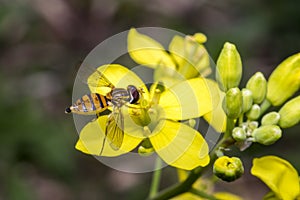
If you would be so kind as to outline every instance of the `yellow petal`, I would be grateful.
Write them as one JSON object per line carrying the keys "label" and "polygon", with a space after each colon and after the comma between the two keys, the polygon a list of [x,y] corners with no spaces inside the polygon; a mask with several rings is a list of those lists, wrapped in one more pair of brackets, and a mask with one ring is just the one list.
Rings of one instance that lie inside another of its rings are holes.
{"label": "yellow petal", "polygon": [[165,162],[174,167],[189,170],[199,166],[205,166],[209,163],[208,146],[206,142],[202,136],[199,132],[193,129],[188,126],[181,123],[168,120],[161,120],[154,130],[152,135],[149,138],[153,147],[157,153]]}
{"label": "yellow petal", "polygon": [[[106,81],[111,83],[114,87],[121,88],[125,88],[129,85],[133,85],[139,88],[142,88],[144,92],[143,95],[146,98],[148,98],[148,91],[142,80],[133,72],[131,71],[127,68],[121,65],[117,64],[109,64],[107,65],[103,65],[97,68],[97,69],[94,73],[89,76],[88,80],[88,84],[90,89],[92,93],[106,94],[111,90],[107,87],[103,87],[103,85]],[[104,78],[102,77],[104,74]]]}
{"label": "yellow petal", "polygon": [[208,67],[210,66],[209,56],[205,48],[202,44],[199,44],[194,36],[187,36],[184,38],[180,36],[174,36],[169,46],[169,51],[171,55],[179,66],[179,70],[178,68],[179,73],[186,77],[188,79],[196,76],[200,73],[203,75],[208,75],[211,71],[212,70]]}
{"label": "yellow petal", "polygon": [[158,82],[163,83],[164,86],[167,87],[167,88],[172,86],[179,82],[186,80],[187,79],[174,68],[167,67],[162,65],[160,65],[155,69],[154,73],[153,78],[155,82]]}
{"label": "yellow petal", "polygon": [[176,37],[175,35],[169,45],[169,50],[171,54],[171,55],[174,59],[178,65],[182,65],[184,61],[185,58],[184,53],[184,44],[185,42],[183,37],[176,35]]}
{"label": "yellow petal", "polygon": [[252,175],[256,176],[262,180],[280,199],[288,200],[292,200],[296,198],[299,194],[299,183],[298,174],[294,167],[287,161],[278,157],[274,156],[263,156],[265,157],[257,158],[253,159],[253,165],[251,171]]}
{"label": "yellow petal", "polygon": [[182,120],[199,117],[207,113],[212,111],[215,105],[218,104],[214,102],[219,102],[219,98],[218,93],[214,92],[217,88],[217,86],[212,84],[208,83],[207,79],[199,78],[193,78],[195,79],[190,79],[179,83],[168,89],[161,94],[159,104],[163,110],[162,118],[164,117],[168,119]]}
{"label": "yellow petal", "polygon": [[215,85],[210,87],[214,87],[214,86],[218,89],[214,91],[217,92],[214,96],[220,96],[220,100],[219,102],[215,101],[212,101],[217,104],[214,107],[213,111],[212,111],[208,113],[203,116],[206,121],[218,132],[225,132],[226,128],[226,115],[222,107],[222,99],[224,98],[225,94],[225,93],[220,91],[217,86],[217,83],[213,81],[209,81],[206,83],[210,84]]}
{"label": "yellow petal", "polygon": [[129,30],[128,37],[128,51],[132,59],[139,64],[146,65],[150,67],[155,68],[159,65],[162,64],[165,66],[175,68],[175,65],[171,58],[162,45],[153,39],[148,36],[141,34],[136,31],[137,30],[133,28]]}
{"label": "yellow petal", "polygon": [[205,199],[201,198],[197,195],[187,192],[185,193],[184,193],[173,198],[171,199],[174,200],[203,200]]}
{"label": "yellow petal", "polygon": [[242,198],[236,195],[226,192],[218,192],[214,194],[215,197],[220,200],[242,200]]}
{"label": "yellow petal", "polygon": [[[85,153],[95,155],[99,155],[102,149],[105,133],[106,123],[107,119],[107,115],[100,117],[93,121],[89,123],[82,129],[80,133],[80,137],[75,147],[77,149]],[[142,138],[134,137],[133,136],[126,133],[124,135],[123,142],[120,148],[121,149],[116,150],[112,148],[110,144],[108,139],[105,140],[103,151],[100,156],[106,156],[111,157],[120,155],[129,152],[135,148],[142,140]]]}

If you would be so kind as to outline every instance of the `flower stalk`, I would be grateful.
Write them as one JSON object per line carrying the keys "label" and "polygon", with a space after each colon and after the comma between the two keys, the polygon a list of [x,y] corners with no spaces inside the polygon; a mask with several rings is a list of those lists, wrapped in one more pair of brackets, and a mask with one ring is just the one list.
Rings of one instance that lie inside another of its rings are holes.
{"label": "flower stalk", "polygon": [[149,198],[150,198],[154,197],[157,193],[159,189],[160,183],[162,169],[161,171],[162,164],[162,161],[158,156],[156,159],[155,165],[155,169],[156,169],[153,174],[152,182],[150,187]]}

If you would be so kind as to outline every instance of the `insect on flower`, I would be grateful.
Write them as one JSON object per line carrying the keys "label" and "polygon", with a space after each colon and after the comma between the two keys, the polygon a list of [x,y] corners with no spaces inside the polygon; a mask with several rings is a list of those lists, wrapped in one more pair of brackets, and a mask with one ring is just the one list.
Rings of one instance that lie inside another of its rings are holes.
{"label": "insect on flower", "polygon": [[118,150],[121,146],[123,141],[124,133],[124,117],[122,113],[122,106],[126,106],[131,107],[127,104],[134,104],[138,103],[141,97],[142,93],[142,89],[139,89],[133,85],[128,85],[126,89],[124,88],[117,88],[106,78],[104,74],[97,70],[96,71],[97,76],[95,78],[98,85],[94,87],[106,87],[111,90],[107,94],[91,93],[87,94],[76,100],[74,104],[67,108],[66,107],[65,113],[72,113],[84,115],[91,115],[95,114],[98,118],[102,112],[112,107],[112,111],[108,118],[107,125],[106,123],[105,137],[103,143],[101,153],[107,138],[110,145],[114,150]]}

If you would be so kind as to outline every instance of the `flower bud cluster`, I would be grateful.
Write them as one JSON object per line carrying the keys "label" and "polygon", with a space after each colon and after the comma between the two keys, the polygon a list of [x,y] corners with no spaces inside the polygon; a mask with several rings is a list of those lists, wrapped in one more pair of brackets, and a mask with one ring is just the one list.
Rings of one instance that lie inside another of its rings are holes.
{"label": "flower bud cluster", "polygon": [[300,53],[296,54],[288,58],[277,67],[271,75],[268,82],[261,71],[256,73],[247,81],[245,88],[240,88],[239,84],[242,77],[242,64],[240,56],[234,44],[226,42],[221,52],[217,62],[216,77],[218,83],[221,90],[225,91],[225,96],[222,103],[222,107],[228,119],[234,122],[238,126],[232,129],[231,136],[236,140],[236,144],[243,150],[255,142],[265,145],[270,145],[277,141],[282,136],[282,132],[281,128],[287,128],[295,125],[300,122],[300,96],[296,97],[285,103],[281,109],[277,112],[275,111],[265,114],[264,113],[271,105],[276,106],[283,104],[286,101],[300,88]]}

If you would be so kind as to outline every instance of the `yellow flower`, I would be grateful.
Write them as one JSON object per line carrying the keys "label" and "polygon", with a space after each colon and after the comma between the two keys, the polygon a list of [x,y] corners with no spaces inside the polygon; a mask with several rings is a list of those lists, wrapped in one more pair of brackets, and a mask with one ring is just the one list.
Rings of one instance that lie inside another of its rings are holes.
{"label": "yellow flower", "polygon": [[288,200],[294,200],[300,194],[299,187],[299,181],[298,174],[295,168],[287,161],[276,156],[265,156],[260,158],[255,158],[253,161],[253,165],[251,169],[252,175],[256,176],[262,180],[275,194],[279,199]]}
{"label": "yellow flower", "polygon": [[168,53],[160,43],[148,36],[137,32],[133,27],[129,32],[128,37],[128,52],[132,59],[139,64],[147,66],[155,69],[154,80],[157,81],[163,81],[167,85],[176,83],[176,80],[194,78],[200,74],[204,76],[209,74],[211,72],[209,56],[203,44],[202,43],[206,41],[206,36],[200,33],[198,33],[192,36],[187,36],[184,38],[178,35],[174,36],[168,47]]}
{"label": "yellow flower", "polygon": [[[168,164],[175,167],[190,170],[198,166],[204,166],[209,163],[208,146],[201,134],[196,130],[185,124],[178,121],[186,120],[199,117],[212,111],[214,106],[213,101],[218,101],[218,96],[212,96],[216,94],[209,92],[218,88],[212,88],[212,84],[207,84],[206,79],[198,78],[183,81],[161,92],[157,88],[157,84],[153,84],[149,92],[140,78],[126,68],[120,65],[106,65],[98,68],[97,70],[102,72],[116,87],[124,88],[132,84],[143,89],[143,97],[139,103],[133,107],[122,106],[122,112],[124,115],[124,135],[123,142],[120,148],[116,150],[111,147],[108,142],[104,143],[107,115],[100,116],[95,120],[87,124],[80,132],[80,138],[76,145],[77,149],[85,153],[97,155],[102,151],[101,156],[118,156],[131,151],[137,147],[143,140],[148,139],[156,153]],[[100,86],[96,87],[91,84],[97,82],[97,80],[93,81],[90,78],[88,82],[92,92],[103,92]],[[94,73],[89,77],[95,77]],[[147,120],[150,116],[151,122]]]}
{"label": "yellow flower", "polygon": [[[167,52],[162,45],[150,37],[146,35],[137,32],[133,27],[129,32],[128,37],[128,52],[132,59],[139,64],[147,66],[155,69],[154,74],[154,80],[163,82],[167,86],[171,86],[183,80],[196,77],[200,74],[204,77],[211,73],[209,55],[203,44],[206,40],[206,35],[199,33],[197,33],[192,36],[186,36],[185,38],[177,35],[173,37],[169,45]],[[226,128],[226,116],[222,108],[221,101],[213,101],[215,110],[204,115],[204,119],[218,132],[224,132]],[[211,90],[213,96],[219,96],[223,98],[224,94],[219,89],[214,81],[207,80],[207,84],[212,88],[216,88],[215,90]]]}

